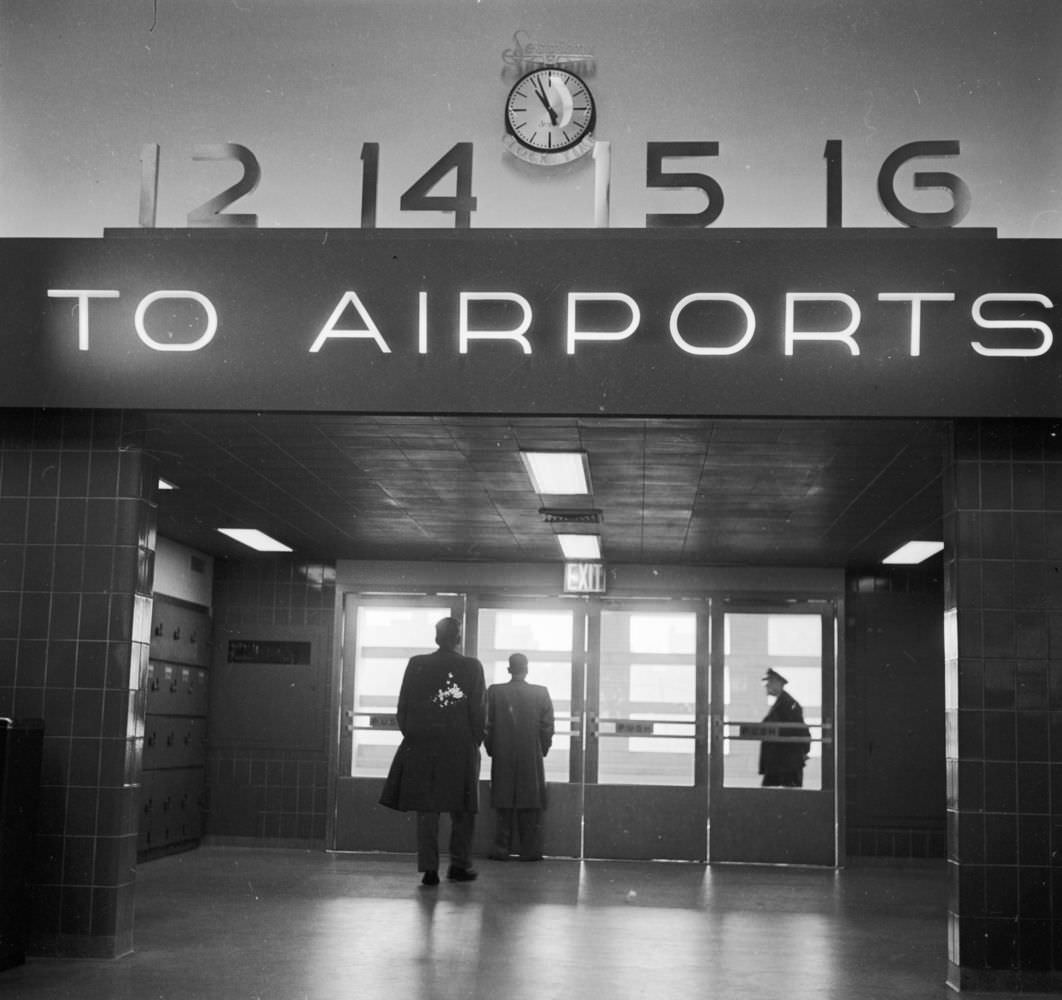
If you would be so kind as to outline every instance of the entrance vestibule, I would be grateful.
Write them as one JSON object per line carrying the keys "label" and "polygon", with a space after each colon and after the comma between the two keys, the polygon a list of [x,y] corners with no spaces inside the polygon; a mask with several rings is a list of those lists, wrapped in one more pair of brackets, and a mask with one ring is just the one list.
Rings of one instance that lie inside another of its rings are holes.
{"label": "entrance vestibule", "polygon": [[[383,579],[373,587],[343,588],[335,789],[331,846],[339,850],[405,850],[411,842],[410,819],[377,806],[378,791],[400,737],[393,715],[402,673],[409,656],[429,648],[435,620],[449,614],[464,622],[464,650],[482,659],[488,683],[505,681],[508,654],[519,651],[530,657],[531,679],[550,688],[558,730],[545,766],[550,788],[545,853],[565,857],[837,865],[842,861],[836,728],[840,663],[836,623],[842,598],[841,575],[825,571],[780,573],[789,589],[756,591],[756,573],[738,572],[728,588],[723,575],[701,580],[701,593],[688,585],[679,592],[569,596],[466,586],[458,569],[450,585],[394,593]],[[763,721],[769,702],[761,679],[769,666],[785,674],[802,708],[812,744],[801,788],[763,788],[756,764],[762,739],[791,739],[786,733],[766,732]],[[509,567],[508,580],[548,577],[551,567]],[[507,579],[505,566],[488,571],[499,583]],[[478,839],[485,846],[491,823],[481,823]],[[780,575],[767,573],[758,580],[777,587]]]}

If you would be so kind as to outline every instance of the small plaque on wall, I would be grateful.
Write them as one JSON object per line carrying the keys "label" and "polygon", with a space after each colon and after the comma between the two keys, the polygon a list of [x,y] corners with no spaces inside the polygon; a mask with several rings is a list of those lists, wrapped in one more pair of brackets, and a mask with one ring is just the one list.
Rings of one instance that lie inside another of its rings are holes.
{"label": "small plaque on wall", "polygon": [[240,639],[228,641],[227,663],[283,664],[288,665],[309,665],[311,661],[311,643],[294,641]]}

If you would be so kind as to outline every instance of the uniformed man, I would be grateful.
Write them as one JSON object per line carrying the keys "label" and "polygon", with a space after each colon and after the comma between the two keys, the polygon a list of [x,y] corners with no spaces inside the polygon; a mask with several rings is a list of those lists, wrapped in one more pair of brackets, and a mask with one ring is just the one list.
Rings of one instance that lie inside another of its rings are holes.
{"label": "uniformed man", "polygon": [[776,738],[765,738],[760,745],[759,772],[763,777],[762,787],[802,787],[804,767],[810,750],[810,732],[805,724],[801,706],[785,689],[788,680],[776,670],[769,668],[762,679],[765,684],[767,695],[776,699],[763,720],[764,724],[783,724]]}

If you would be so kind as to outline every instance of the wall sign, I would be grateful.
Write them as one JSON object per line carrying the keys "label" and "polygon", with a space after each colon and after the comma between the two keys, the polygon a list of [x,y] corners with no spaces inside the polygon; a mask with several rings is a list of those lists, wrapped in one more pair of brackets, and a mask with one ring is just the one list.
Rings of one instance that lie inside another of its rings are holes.
{"label": "wall sign", "polygon": [[563,593],[606,593],[606,573],[604,565],[600,563],[577,562],[564,564],[564,582]]}
{"label": "wall sign", "polygon": [[1054,339],[1062,293],[1062,240],[1000,240],[987,230],[896,230],[728,230],[240,231],[119,231],[99,240],[14,239],[2,241],[5,364],[0,367],[0,398],[6,406],[156,409],[208,409],[735,416],[1055,416],[1062,382],[1062,347]]}
{"label": "wall sign", "polygon": [[[533,70],[512,88],[506,108],[507,143],[512,153],[531,163],[552,165],[568,162],[592,151],[594,162],[593,205],[596,228],[609,228],[611,196],[611,142],[593,139],[596,111],[588,87],[573,73],[555,68]],[[707,159],[721,156],[718,140],[649,141],[645,147],[645,188],[701,191],[706,205],[698,212],[647,213],[644,225],[655,228],[700,228],[714,224],[723,212],[726,194],[718,180],[703,169]],[[878,175],[877,193],[889,216],[912,228],[943,228],[957,226],[971,209],[971,192],[963,179],[952,172],[915,170],[911,179],[915,190],[945,190],[950,207],[922,212],[904,201],[895,188],[900,169],[921,159],[959,156],[958,140],[906,142],[885,158]],[[480,205],[473,184],[474,148],[471,142],[457,142],[429,166],[400,196],[399,211],[452,213],[455,229],[471,228],[472,215]],[[238,200],[254,193],[264,173],[254,152],[239,143],[215,143],[193,147],[193,161],[235,161],[243,171],[238,181],[186,213],[188,227],[257,228],[257,214],[225,211]],[[162,151],[157,143],[146,143],[141,150],[139,225],[147,229],[156,227]],[[843,225],[843,142],[827,140],[825,147],[824,215],[829,229]],[[380,143],[367,141],[361,148],[361,229],[376,227],[380,173]]]}
{"label": "wall sign", "polygon": [[312,644],[307,642],[280,640],[263,640],[242,639],[229,641],[227,647],[227,663],[306,665],[310,665]]}

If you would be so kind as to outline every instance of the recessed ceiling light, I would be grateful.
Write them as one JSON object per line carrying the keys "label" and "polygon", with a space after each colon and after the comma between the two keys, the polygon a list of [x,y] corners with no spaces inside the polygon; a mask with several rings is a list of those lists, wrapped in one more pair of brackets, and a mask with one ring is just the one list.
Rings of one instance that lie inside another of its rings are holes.
{"label": "recessed ceiling light", "polygon": [[553,495],[586,495],[590,493],[588,462],[586,452],[541,451],[521,451],[521,455],[535,491],[540,494]]}
{"label": "recessed ceiling light", "polygon": [[569,560],[601,560],[601,553],[600,536],[595,534],[558,534],[556,537],[565,558]]}
{"label": "recessed ceiling light", "polygon": [[158,480],[157,487],[161,491],[167,491],[176,490],[179,488],[173,483],[160,477]]}
{"label": "recessed ceiling light", "polygon": [[276,540],[256,529],[220,528],[219,532],[257,551],[266,552],[289,552],[293,551],[290,547]]}
{"label": "recessed ceiling light", "polygon": [[911,565],[918,564],[930,558],[943,550],[945,544],[941,541],[910,541],[885,558],[882,563],[889,564],[900,564]]}

